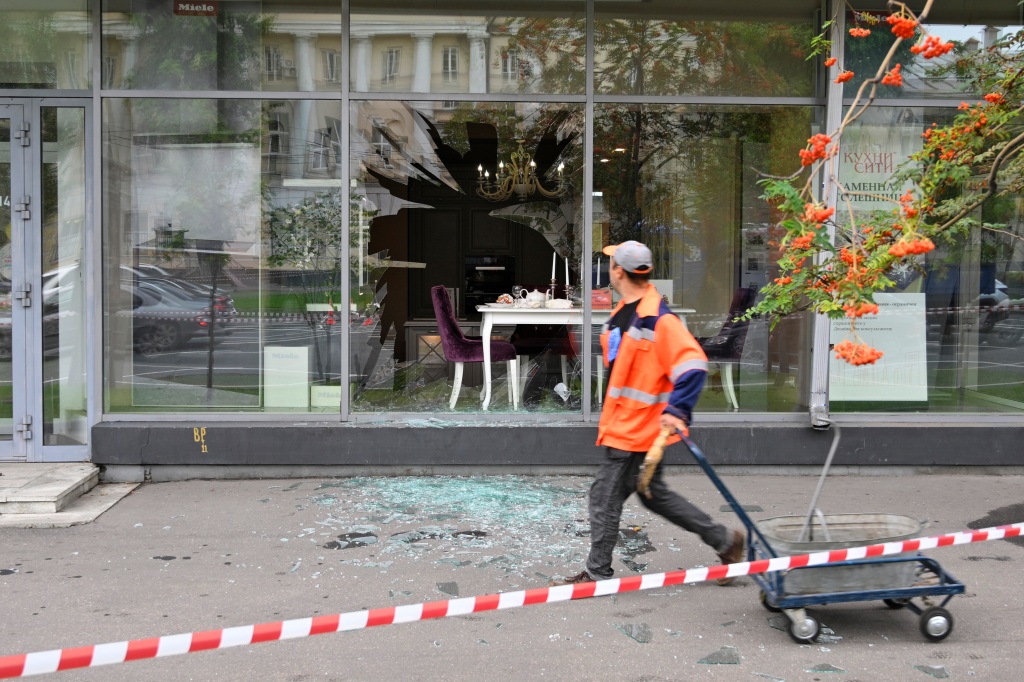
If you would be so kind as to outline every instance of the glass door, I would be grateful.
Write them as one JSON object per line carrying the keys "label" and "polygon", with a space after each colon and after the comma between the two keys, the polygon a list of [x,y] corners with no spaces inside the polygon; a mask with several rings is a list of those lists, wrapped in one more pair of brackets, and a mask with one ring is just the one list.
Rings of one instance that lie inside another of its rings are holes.
{"label": "glass door", "polygon": [[55,100],[35,100],[20,104],[0,104],[0,330],[0,461],[74,461],[88,458],[88,353],[85,242],[87,217],[86,106],[58,104]]}

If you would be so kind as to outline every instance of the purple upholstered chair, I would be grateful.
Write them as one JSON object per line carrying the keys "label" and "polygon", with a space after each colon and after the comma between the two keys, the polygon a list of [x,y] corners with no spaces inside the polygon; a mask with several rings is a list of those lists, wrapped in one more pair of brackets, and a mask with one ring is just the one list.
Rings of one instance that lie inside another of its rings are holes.
{"label": "purple upholstered chair", "polygon": [[[466,337],[457,322],[446,288],[442,284],[431,288],[431,296],[442,344],[443,353],[447,362],[455,362],[455,374],[449,408],[454,409],[460,392],[465,362],[483,362],[483,339]],[[504,361],[508,362],[507,377],[509,399],[514,409],[518,409],[518,367],[516,350],[512,344],[501,341],[491,341],[490,352],[492,361]]]}

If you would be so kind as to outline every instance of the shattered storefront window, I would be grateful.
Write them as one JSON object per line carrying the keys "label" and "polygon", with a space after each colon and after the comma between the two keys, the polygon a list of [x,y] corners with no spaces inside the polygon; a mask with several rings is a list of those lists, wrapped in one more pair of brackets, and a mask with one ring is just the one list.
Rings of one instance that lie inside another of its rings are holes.
{"label": "shattered storefront window", "polygon": [[[580,413],[583,383],[581,327],[582,106],[530,103],[473,103],[354,101],[351,136],[353,191],[350,352],[353,412],[476,412],[482,410]],[[479,338],[489,328],[491,361],[485,367],[484,348]]]}

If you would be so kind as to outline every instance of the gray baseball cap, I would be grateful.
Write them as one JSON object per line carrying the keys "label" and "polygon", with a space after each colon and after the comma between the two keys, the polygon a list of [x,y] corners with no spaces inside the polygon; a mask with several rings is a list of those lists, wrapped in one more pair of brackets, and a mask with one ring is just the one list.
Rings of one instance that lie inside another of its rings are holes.
{"label": "gray baseball cap", "polygon": [[605,255],[615,258],[615,263],[628,272],[639,274],[650,274],[653,270],[653,258],[650,249],[645,245],[634,240],[630,240],[617,245],[606,246],[602,251]]}

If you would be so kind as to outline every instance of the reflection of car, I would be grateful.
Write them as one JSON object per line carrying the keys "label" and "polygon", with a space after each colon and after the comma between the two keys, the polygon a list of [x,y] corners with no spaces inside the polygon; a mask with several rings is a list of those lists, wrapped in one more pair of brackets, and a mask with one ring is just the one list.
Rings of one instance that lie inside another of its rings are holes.
{"label": "reflection of car", "polygon": [[[186,292],[191,296],[195,296],[209,298],[213,288],[209,285],[201,284],[172,275],[165,270],[157,266],[140,264],[139,266],[133,267],[125,265],[121,265],[121,275],[123,284],[138,280],[144,280],[163,283],[163,285],[173,287]],[[221,303],[233,304],[230,293],[219,288],[214,297]]]}
{"label": "reflection of car", "polygon": [[[136,352],[147,356],[179,348],[193,338],[201,338],[208,334],[211,315],[208,299],[196,296],[189,296],[179,290],[147,280],[138,280],[133,286],[121,285],[132,302],[133,320],[133,345]],[[213,317],[215,335],[223,336],[237,314],[234,306],[217,303]]]}

